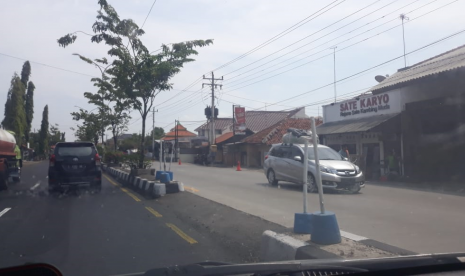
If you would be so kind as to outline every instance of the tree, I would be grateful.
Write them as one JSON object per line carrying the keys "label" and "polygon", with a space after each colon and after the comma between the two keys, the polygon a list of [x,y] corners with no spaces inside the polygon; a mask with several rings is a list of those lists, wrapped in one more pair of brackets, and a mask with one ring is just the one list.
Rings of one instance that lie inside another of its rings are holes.
{"label": "tree", "polygon": [[34,105],[33,101],[35,86],[33,82],[29,81],[27,88],[26,100],[25,103],[26,121],[25,138],[26,142],[29,142],[29,140],[32,122],[33,118],[34,110]]}
{"label": "tree", "polygon": [[76,112],[70,113],[73,115],[73,119],[77,121],[83,120],[82,125],[78,125],[76,129],[71,128],[71,130],[75,131],[75,137],[80,141],[91,141],[97,145],[100,134],[103,132],[102,127],[102,123],[103,125],[101,114],[90,113],[82,109],[81,108],[80,112]]}
{"label": "tree", "polygon": [[[161,51],[153,56],[139,38],[145,33],[141,28],[130,19],[120,19],[115,9],[104,0],[99,0],[100,9],[97,16],[97,21],[92,25],[94,34],[91,38],[91,42],[99,43],[103,42],[111,47],[108,53],[114,59],[107,72],[111,77],[110,81],[117,90],[124,93],[124,98],[128,99],[132,107],[138,111],[142,118],[142,133],[139,145],[140,152],[139,159],[139,166],[142,167],[144,158],[145,128],[146,118],[154,102],[155,98],[160,92],[170,90],[173,86],[169,82],[174,75],[179,73],[185,62],[195,61],[188,56],[199,54],[193,48],[206,46],[214,42],[210,40],[197,40],[167,45],[162,45]],[[65,47],[73,43],[77,38],[76,33],[70,33],[58,39],[59,46]]]}
{"label": "tree", "polygon": [[57,124],[55,124],[50,126],[49,135],[49,143],[50,145],[54,145],[59,142],[64,142],[63,136],[59,129],[59,125]]}
{"label": "tree", "polygon": [[49,131],[48,110],[48,106],[47,104],[44,108],[42,116],[41,128],[39,132],[39,149],[38,154],[43,155],[41,154],[47,155],[49,151]]}
{"label": "tree", "polygon": [[3,127],[14,132],[16,136],[17,143],[21,144],[22,140],[26,127],[26,118],[24,106],[24,86],[16,72],[11,79],[10,88],[7,94],[7,100],[5,104],[5,116],[2,122]]}
{"label": "tree", "polygon": [[31,73],[31,66],[29,62],[30,61],[26,61],[23,65],[21,73],[21,82],[23,83],[24,87],[27,87]]}

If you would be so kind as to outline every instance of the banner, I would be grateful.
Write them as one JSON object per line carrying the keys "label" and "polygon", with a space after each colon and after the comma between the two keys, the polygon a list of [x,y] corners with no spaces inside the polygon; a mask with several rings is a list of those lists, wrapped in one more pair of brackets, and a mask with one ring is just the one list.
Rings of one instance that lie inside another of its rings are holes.
{"label": "banner", "polygon": [[245,135],[246,133],[246,123],[245,108],[243,107],[234,107],[235,119],[234,129],[235,131],[235,135]]}

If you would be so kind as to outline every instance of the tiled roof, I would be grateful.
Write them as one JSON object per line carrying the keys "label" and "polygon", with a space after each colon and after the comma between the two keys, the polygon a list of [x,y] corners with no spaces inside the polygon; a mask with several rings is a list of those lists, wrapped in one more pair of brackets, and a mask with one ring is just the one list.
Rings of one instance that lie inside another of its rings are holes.
{"label": "tiled roof", "polygon": [[[232,124],[233,119],[231,118],[219,118],[215,119],[215,129],[221,129],[221,130]],[[207,122],[195,129],[194,131],[205,130],[210,128],[209,122]]]}
{"label": "tiled roof", "polygon": [[[262,143],[268,145],[274,144],[282,142],[282,137],[287,133],[287,129],[291,128],[306,129],[311,129],[311,119],[307,118],[302,118],[296,119],[292,118],[288,118],[260,131],[242,140],[242,142],[247,143]],[[317,121],[317,125],[321,124],[321,121]]]}
{"label": "tiled roof", "polygon": [[[178,130],[178,137],[192,137],[197,136],[197,135],[189,131],[187,131],[187,129],[180,124],[179,124],[176,126]],[[171,131],[166,134],[166,135],[161,139],[166,141],[175,139],[175,135],[176,135],[174,127],[173,129],[172,127]]]}
{"label": "tiled roof", "polygon": [[465,67],[465,45],[459,47],[411,66],[404,69],[401,69],[396,73],[389,77],[370,89],[374,94],[379,93],[399,87],[408,85],[409,82],[432,75],[433,75],[448,71],[462,67]]}
{"label": "tiled roof", "polygon": [[234,135],[234,133],[233,132],[230,132],[226,133],[216,138],[215,142],[216,144],[221,143],[233,137]]}
{"label": "tiled roof", "polygon": [[[246,111],[246,127],[250,130],[255,133],[274,125],[279,122],[287,118],[289,118],[297,114],[303,108],[298,108],[293,110],[287,111]],[[232,118],[218,118],[215,122],[215,129],[224,129],[232,125]],[[206,123],[199,127],[195,131],[203,129],[208,129],[209,125]]]}

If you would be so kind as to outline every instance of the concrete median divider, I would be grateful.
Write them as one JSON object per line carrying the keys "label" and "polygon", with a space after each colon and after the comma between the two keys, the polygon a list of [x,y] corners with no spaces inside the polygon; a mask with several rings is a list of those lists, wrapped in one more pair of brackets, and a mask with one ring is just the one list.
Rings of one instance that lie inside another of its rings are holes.
{"label": "concrete median divider", "polygon": [[157,198],[164,196],[168,193],[170,194],[184,191],[184,186],[182,182],[175,181],[171,181],[165,184],[158,181],[154,181],[144,178],[137,176],[138,177],[131,176],[129,172],[122,170],[116,169],[112,167],[105,166],[105,169],[101,170],[111,176],[121,184],[124,186],[129,186],[133,190],[137,192],[142,195],[148,199],[152,199]]}

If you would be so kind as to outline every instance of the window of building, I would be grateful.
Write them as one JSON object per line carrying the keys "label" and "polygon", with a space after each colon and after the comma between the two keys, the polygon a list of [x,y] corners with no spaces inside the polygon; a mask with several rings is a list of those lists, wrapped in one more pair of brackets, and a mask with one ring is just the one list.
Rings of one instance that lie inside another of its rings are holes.
{"label": "window of building", "polygon": [[222,134],[222,130],[217,130],[219,129],[215,130],[215,134],[220,135]]}

